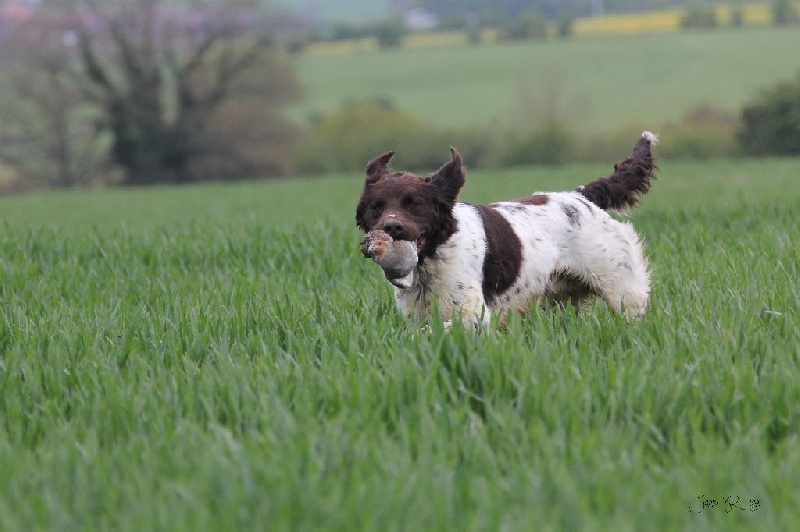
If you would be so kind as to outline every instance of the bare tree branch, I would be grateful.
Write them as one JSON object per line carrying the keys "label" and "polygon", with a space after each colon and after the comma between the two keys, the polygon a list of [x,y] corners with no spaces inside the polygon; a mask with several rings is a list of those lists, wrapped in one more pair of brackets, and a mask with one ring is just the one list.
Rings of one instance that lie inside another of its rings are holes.
{"label": "bare tree branch", "polygon": [[[191,181],[208,175],[207,167],[220,169],[220,176],[262,168],[266,172],[286,167],[286,162],[265,164],[252,153],[277,153],[285,158],[286,149],[262,150],[253,147],[256,135],[266,144],[292,142],[296,131],[276,113],[266,113],[288,102],[298,90],[298,83],[284,64],[264,48],[262,39],[248,33],[247,12],[236,8],[250,4],[252,0],[230,0],[224,3],[199,0],[70,0],[66,9],[47,12],[67,26],[51,31],[73,31],[75,45],[59,58],[41,58],[36,69],[54,82],[29,89],[29,101],[45,114],[61,107],[75,108],[75,102],[58,99],[59,90],[92,109],[98,127],[110,138],[109,158],[125,170],[126,184]],[[79,162],[73,151],[68,159],[64,155],[71,146],[57,140],[68,137],[72,122],[55,117],[45,122],[56,140],[49,144],[48,158],[65,166]],[[275,135],[275,131],[285,131],[285,136]]]}

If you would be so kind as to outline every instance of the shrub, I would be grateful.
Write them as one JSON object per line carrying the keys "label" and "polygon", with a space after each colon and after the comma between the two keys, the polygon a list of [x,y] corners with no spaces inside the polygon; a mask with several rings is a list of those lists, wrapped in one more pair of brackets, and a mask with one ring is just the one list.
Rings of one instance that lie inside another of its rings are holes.
{"label": "shrub", "polygon": [[494,146],[487,128],[467,128],[459,130],[440,130],[431,127],[415,116],[396,108],[387,100],[375,99],[366,101],[352,102],[327,115],[318,117],[308,137],[295,154],[295,168],[302,174],[348,173],[361,172],[368,161],[380,153],[391,149],[397,151],[396,159],[398,168],[421,172],[433,171],[449,160],[449,147],[454,146],[462,152],[468,165],[472,167],[486,166],[492,157]]}
{"label": "shrub", "polygon": [[716,13],[713,6],[707,6],[696,4],[689,6],[681,18],[680,24],[682,29],[703,28],[715,28],[718,24]]}
{"label": "shrub", "polygon": [[468,43],[476,45],[482,43],[483,39],[483,32],[478,26],[470,28],[466,31],[466,38]]}
{"label": "shrub", "polygon": [[347,22],[341,22],[333,25],[330,33],[329,40],[336,41],[358,39],[362,38],[366,36],[366,32],[364,28]]}
{"label": "shrub", "polygon": [[557,28],[559,37],[566,39],[572,37],[574,33],[574,28],[575,16],[570,12],[565,12],[560,15]]}
{"label": "shrub", "polygon": [[306,36],[297,34],[292,36],[285,41],[284,46],[287,53],[291,55],[299,55],[304,53],[309,43],[309,38]]}
{"label": "shrub", "polygon": [[576,160],[577,139],[570,129],[561,123],[553,122],[539,126],[526,135],[511,139],[505,149],[501,151],[501,164],[505,166],[512,166],[533,164],[542,165],[558,165]]}
{"label": "shrub", "polygon": [[[597,163],[608,164],[621,161],[625,157],[630,154],[633,144],[642,132],[642,125],[638,123],[624,126],[616,130],[610,130],[599,133],[589,134],[579,139],[578,151],[576,155],[576,160],[589,163]],[[658,151],[660,157],[660,145]]]}
{"label": "shrub", "polygon": [[505,40],[523,40],[546,39],[547,35],[547,21],[535,13],[527,13],[507,23],[500,33],[500,37]]}
{"label": "shrub", "polygon": [[730,9],[730,25],[734,27],[742,27],[744,24],[744,8],[740,5],[733,5]]}
{"label": "shrub", "polygon": [[305,174],[315,174],[339,172],[352,172],[356,169],[362,169],[369,160],[382,152],[393,149],[398,151],[398,158],[407,168],[424,169],[434,168],[446,161],[448,144],[440,133],[431,128],[415,116],[395,108],[389,102],[378,100],[348,103],[338,110],[319,119],[306,142],[301,145],[297,153],[296,164],[298,171]]}
{"label": "shrub", "polygon": [[189,167],[195,181],[219,181],[258,178],[282,177],[293,172],[291,152],[301,138],[302,132],[297,126],[271,109],[258,99],[242,97],[236,102],[227,102],[217,108],[210,123],[201,138],[207,148]]}
{"label": "shrub", "polygon": [[376,24],[372,29],[372,33],[377,40],[379,48],[388,48],[401,46],[407,31],[402,21],[397,20],[393,20]]}
{"label": "shrub", "polygon": [[703,159],[727,157],[735,153],[738,122],[737,116],[722,110],[704,104],[695,107],[686,113],[679,122],[665,125],[661,131],[664,142],[659,148],[659,152],[663,158],[682,159]]}
{"label": "shrub", "polygon": [[794,80],[784,81],[763,90],[748,104],[741,110],[741,128],[738,133],[738,140],[743,152],[753,155],[800,155],[800,70]]}
{"label": "shrub", "polygon": [[794,0],[774,0],[771,7],[773,19],[773,23],[776,25],[784,25],[797,23],[799,18],[795,5]]}

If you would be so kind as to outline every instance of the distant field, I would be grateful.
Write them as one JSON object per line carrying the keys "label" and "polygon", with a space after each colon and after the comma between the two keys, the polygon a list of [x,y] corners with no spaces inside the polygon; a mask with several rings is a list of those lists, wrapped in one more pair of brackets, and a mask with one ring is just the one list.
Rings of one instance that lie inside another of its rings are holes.
{"label": "distant field", "polygon": [[[800,525],[800,453],[799,308],[800,298],[800,187],[795,159],[664,165],[661,176],[631,219],[646,239],[655,280],[650,311],[638,325],[627,325],[599,302],[582,315],[540,312],[527,323],[513,321],[507,332],[453,330],[418,334],[395,315],[389,287],[375,266],[359,256],[352,214],[361,176],[273,183],[60,193],[0,199],[0,306],[0,530],[445,530],[575,530],[796,530]],[[566,189],[611,170],[609,165],[471,173],[463,199],[489,202],[538,189]]]}
{"label": "distant field", "polygon": [[[684,10],[678,9],[667,9],[644,13],[613,14],[597,18],[586,17],[576,19],[574,27],[574,34],[580,37],[595,34],[616,35],[665,31],[680,31],[681,19],[684,14]],[[743,25],[766,25],[772,23],[771,5],[767,3],[749,3],[737,3],[741,11]],[[731,21],[733,3],[715,5],[716,18],[720,26],[730,25]]]}
{"label": "distant field", "polygon": [[301,121],[314,112],[330,111],[351,99],[383,97],[437,126],[487,126],[519,117],[520,93],[546,107],[545,90],[555,88],[566,117],[576,125],[594,133],[629,125],[652,128],[680,118],[688,109],[703,103],[735,113],[759,88],[794,75],[800,64],[800,26],[778,29],[769,27],[651,34],[610,37],[599,36],[560,41],[467,45],[427,48],[408,47],[396,50],[368,50],[330,56],[301,55],[294,60],[308,93],[305,102],[292,111]]}
{"label": "distant field", "polygon": [[390,0],[371,0],[367,1],[359,0],[279,0],[273,4],[289,8],[294,13],[306,17],[312,17],[315,22],[323,22],[327,23],[336,22],[360,23],[360,22],[383,19],[390,14]]}

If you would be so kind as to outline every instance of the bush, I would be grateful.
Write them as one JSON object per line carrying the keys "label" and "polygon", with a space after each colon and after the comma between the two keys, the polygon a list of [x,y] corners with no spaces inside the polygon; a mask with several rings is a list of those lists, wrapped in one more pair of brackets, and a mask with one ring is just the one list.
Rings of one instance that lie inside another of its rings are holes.
{"label": "bush", "polygon": [[346,173],[361,172],[369,160],[386,150],[397,150],[396,162],[399,168],[420,172],[431,172],[449,160],[449,147],[454,146],[462,152],[468,165],[474,167],[485,166],[490,159],[493,148],[491,139],[484,137],[487,130],[483,128],[474,128],[450,131],[432,128],[416,117],[395,107],[388,101],[378,99],[348,103],[338,110],[317,120],[309,136],[296,153],[295,166],[300,174]]}
{"label": "bush", "polygon": [[473,27],[466,30],[466,38],[468,43],[475,45],[482,43],[483,39],[483,34],[482,30],[478,27]]}
{"label": "bush", "polygon": [[736,133],[738,125],[738,119],[736,115],[727,112],[707,105],[699,105],[687,112],[678,123],[667,124],[661,129],[664,142],[659,148],[660,157],[671,159],[704,159],[728,157],[735,154],[736,148]]}
{"label": "bush", "polygon": [[680,24],[682,29],[703,28],[715,28],[718,24],[717,17],[714,7],[695,4],[689,6],[681,18]]}
{"label": "bush", "polygon": [[287,119],[267,107],[258,98],[241,98],[235,102],[227,102],[217,108],[210,123],[201,138],[206,148],[189,167],[195,181],[221,181],[258,178],[270,178],[286,176],[293,172],[291,152],[301,138],[302,131]]}
{"label": "bush", "polygon": [[784,81],[764,90],[741,110],[741,128],[738,134],[738,140],[743,152],[753,155],[800,155],[800,70],[794,80]]}
{"label": "bush", "polygon": [[730,7],[730,25],[738,28],[744,26],[744,8],[740,5],[735,5]]}
{"label": "bush", "polygon": [[309,43],[309,39],[307,36],[299,35],[293,35],[285,41],[284,46],[287,53],[291,55],[299,55],[304,53]]}
{"label": "bush", "polygon": [[364,38],[367,32],[363,27],[353,24],[344,22],[340,22],[333,25],[330,33],[329,40],[333,41],[350,40]]}
{"label": "bush", "polygon": [[575,16],[570,12],[565,12],[560,15],[558,22],[558,34],[560,38],[566,39],[572,37],[574,33],[574,28]]}
{"label": "bush", "polygon": [[547,22],[537,14],[533,13],[527,13],[507,23],[500,33],[500,37],[504,40],[523,40],[546,39],[547,35]]}
{"label": "bush", "polygon": [[784,25],[797,23],[799,19],[798,13],[793,0],[774,0],[771,7],[772,11],[773,21],[774,25]]}
{"label": "bush", "polygon": [[[576,160],[587,163],[596,163],[609,164],[618,162],[631,153],[631,149],[644,128],[638,123],[627,125],[615,130],[608,130],[601,133],[589,134],[580,138]],[[661,148],[660,145],[658,151],[660,158]]]}
{"label": "bush", "polygon": [[563,124],[557,123],[548,123],[536,128],[528,134],[510,140],[505,150],[501,151],[501,165],[506,166],[513,166],[534,164],[539,165],[558,165],[574,161],[576,156],[577,139],[571,130]]}
{"label": "bush", "polygon": [[372,33],[377,40],[379,48],[388,48],[401,46],[407,31],[402,21],[387,21],[376,25],[372,29]]}
{"label": "bush", "polygon": [[382,152],[393,149],[398,151],[398,160],[402,161],[406,168],[432,169],[446,161],[448,145],[441,135],[416,117],[395,108],[387,101],[373,100],[372,101],[348,103],[340,109],[320,119],[314,127],[308,140],[300,146],[296,159],[296,165],[299,172],[305,174],[317,174],[339,172],[352,172],[357,169],[362,169],[369,160]]}

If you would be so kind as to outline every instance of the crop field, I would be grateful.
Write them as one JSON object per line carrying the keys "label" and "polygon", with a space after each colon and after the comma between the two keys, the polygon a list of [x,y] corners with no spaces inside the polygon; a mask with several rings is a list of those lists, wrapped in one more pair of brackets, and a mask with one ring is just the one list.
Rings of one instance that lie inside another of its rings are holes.
{"label": "crop field", "polygon": [[[540,311],[506,330],[418,330],[395,315],[390,289],[375,265],[360,257],[352,210],[362,182],[357,176],[272,183],[45,194],[0,200],[2,300],[0,327],[0,530],[182,530],[449,529],[790,530],[800,525],[800,388],[799,277],[800,193],[796,159],[665,164],[659,181],[630,218],[646,239],[655,282],[649,312],[638,324],[627,324],[599,302],[583,313]],[[599,166],[568,166],[557,170],[534,168],[469,174],[464,201],[496,201],[536,190],[569,189],[611,169]]]}
{"label": "crop field", "polygon": [[[574,30],[575,35],[580,37],[597,34],[612,35],[617,35],[663,31],[681,31],[681,19],[686,11],[678,9],[666,9],[649,12],[608,15],[596,18],[590,17],[576,19]],[[720,25],[731,25],[732,9],[735,6],[741,9],[742,23],[746,25],[769,25],[772,21],[771,5],[766,3],[715,4],[715,14]]]}
{"label": "crop field", "polygon": [[[333,111],[348,100],[387,97],[397,106],[438,127],[489,127],[521,116],[521,102],[533,100],[542,109],[557,107],[564,121],[590,132],[615,131],[628,125],[626,117],[635,116],[652,128],[679,120],[687,110],[698,105],[708,105],[734,113],[761,88],[794,76],[800,62],[800,26],[776,29],[768,27],[613,36],[590,36],[561,41],[486,44],[478,45],[459,44],[427,48],[410,45],[401,49],[379,50],[355,47],[351,53],[301,55],[293,61],[307,90],[305,102],[292,110],[299,121],[314,113]],[[333,50],[343,52],[347,44]],[[546,96],[555,91],[555,100]]]}

